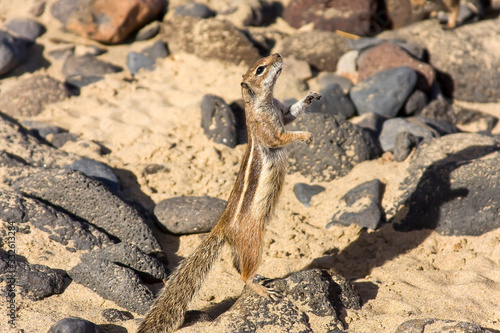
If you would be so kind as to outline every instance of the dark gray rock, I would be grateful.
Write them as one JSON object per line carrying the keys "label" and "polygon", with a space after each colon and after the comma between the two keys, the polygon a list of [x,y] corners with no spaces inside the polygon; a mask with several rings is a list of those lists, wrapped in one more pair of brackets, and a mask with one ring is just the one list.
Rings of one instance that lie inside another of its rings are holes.
{"label": "dark gray rock", "polygon": [[84,86],[81,84],[75,84],[75,79],[79,79],[82,83],[86,81],[90,84],[99,80],[106,74],[120,72],[124,69],[120,67],[101,60],[91,55],[85,55],[81,56],[75,55],[69,55],[66,59],[63,65],[62,72],[68,83],[68,79],[73,84],[79,87]]}
{"label": "dark gray rock", "polygon": [[72,170],[79,171],[88,176],[97,179],[111,191],[117,193],[120,189],[120,184],[118,179],[110,167],[103,163],[92,159],[86,158],[81,158],[81,159],[74,161],[71,165],[67,166]]}
{"label": "dark gray rock", "polygon": [[446,333],[450,332],[471,333],[488,333],[491,331],[483,329],[478,325],[472,323],[462,322],[452,320],[432,319],[413,319],[407,321],[397,327],[395,333]]}
{"label": "dark gray rock", "polygon": [[50,268],[44,265],[31,264],[27,262],[21,261],[14,257],[15,263],[14,262],[15,267],[12,267],[12,257],[5,251],[0,249],[0,279],[7,282],[14,273],[14,284],[18,289],[20,294],[32,300],[40,300],[52,295],[62,293],[64,289],[64,280],[65,274]]}
{"label": "dark gray rock", "polygon": [[28,55],[29,49],[32,45],[34,43],[26,39],[21,38],[17,38],[5,31],[0,30],[0,76],[5,75],[19,65],[26,61]]}
{"label": "dark gray rock", "polygon": [[127,66],[131,72],[134,74],[138,73],[141,68],[144,68],[150,71],[154,70],[154,66],[157,58],[166,58],[169,54],[168,50],[165,44],[161,41],[158,41],[151,46],[146,48],[139,53],[131,51],[127,55]]}
{"label": "dark gray rock", "polygon": [[456,104],[452,104],[443,99],[432,100],[424,109],[417,113],[419,115],[429,119],[434,119],[454,125],[465,125],[475,123],[485,123],[486,125],[485,131],[490,131],[494,128],[498,121],[498,118],[492,115],[471,109],[464,108]]}
{"label": "dark gray rock", "polygon": [[411,116],[418,113],[422,111],[427,104],[428,102],[428,98],[426,94],[422,91],[420,90],[415,90],[408,98],[402,111],[405,116]]}
{"label": "dark gray rock", "polygon": [[136,41],[141,41],[150,39],[156,36],[158,33],[160,29],[160,22],[158,21],[153,21],[138,31],[135,38]]}
{"label": "dark gray rock", "polygon": [[378,142],[381,131],[382,133],[383,123],[388,119],[380,114],[374,113],[369,113],[364,115],[362,119],[357,125],[359,127],[363,129],[369,133],[373,140]]}
{"label": "dark gray rock", "polygon": [[280,333],[285,332],[313,332],[313,327],[319,331],[338,331],[344,328],[339,317],[348,309],[360,309],[360,300],[359,296],[350,283],[338,275],[324,270],[314,269],[291,274],[285,279],[278,279],[267,282],[269,286],[282,291],[284,297],[279,301],[275,302],[256,294],[247,288],[230,309],[221,315],[212,323],[207,326],[205,331],[255,332],[264,328],[268,331]]}
{"label": "dark gray rock", "polygon": [[103,79],[105,77],[101,76],[87,76],[78,74],[76,75],[71,75],[65,78],[65,82],[70,86],[78,88],[81,88],[99,81]]}
{"label": "dark gray rock", "polygon": [[349,50],[348,43],[348,38],[339,35],[334,32],[316,30],[312,31],[302,32],[290,36],[282,40],[272,52],[278,52],[284,57],[294,57],[299,60],[303,60],[307,62],[318,71],[327,71],[332,72],[336,71],[337,62],[340,57]]}
{"label": "dark gray rock", "polygon": [[310,185],[303,183],[298,183],[294,185],[293,191],[297,199],[303,204],[307,207],[310,207],[310,201],[312,197],[326,190],[325,189],[324,187],[319,185]]}
{"label": "dark gray rock", "polygon": [[68,20],[72,13],[78,10],[79,1],[75,0],[58,0],[53,3],[50,9],[50,12],[52,16],[61,22],[65,24],[66,24]]}
{"label": "dark gray rock", "polygon": [[222,143],[229,147],[234,148],[237,143],[236,120],[232,110],[223,99],[217,96],[208,94],[203,96],[201,103],[201,125],[205,134],[209,139],[213,139],[217,143]]}
{"label": "dark gray rock", "polygon": [[64,133],[60,133],[54,134],[50,140],[50,143],[55,147],[59,148],[63,146],[66,142],[70,141],[72,142],[76,142],[79,137],[77,134],[66,132],[62,132]]}
{"label": "dark gray rock", "polygon": [[163,24],[161,33],[170,50],[174,53],[183,52],[194,54],[203,59],[212,59],[235,64],[243,63],[251,67],[260,57],[258,50],[246,36],[230,22],[226,20],[221,20],[214,18],[201,19],[187,16],[174,16]]}
{"label": "dark gray rock", "polygon": [[139,276],[149,281],[153,280],[157,282],[166,279],[168,274],[162,263],[157,259],[148,255],[135,246],[129,244],[124,242],[122,242],[104,248],[86,253],[81,256],[81,260],[84,262],[91,262],[95,260],[106,260],[132,269],[139,274]]}
{"label": "dark gray rock", "polygon": [[445,74],[437,77],[447,96],[454,96],[458,99],[473,102],[497,102],[500,98],[500,91],[497,86],[500,79],[500,55],[495,49],[491,47],[491,43],[496,40],[500,30],[500,26],[496,20],[486,20],[463,26],[458,29],[444,31],[437,20],[425,20],[397,30],[383,32],[379,37],[384,38],[395,38],[404,39],[410,42],[418,44],[429,51],[430,57],[430,64],[439,72]]}
{"label": "dark gray rock", "polygon": [[408,132],[419,138],[423,140],[429,140],[435,135],[430,129],[425,127],[408,121],[402,118],[395,118],[386,120],[383,124],[381,133],[379,137],[379,141],[382,148],[384,152],[393,151],[395,146],[397,137],[400,132]]}
{"label": "dark gray rock", "polygon": [[348,92],[353,86],[354,85],[351,80],[343,76],[342,76],[332,73],[327,72],[323,72],[318,75],[318,84],[323,88],[332,84],[337,84],[342,88],[344,92]]}
{"label": "dark gray rock", "polygon": [[350,118],[355,115],[356,111],[354,105],[347,94],[346,95],[340,85],[334,83],[320,90],[322,96],[321,100],[313,102],[309,108],[310,112],[330,114],[331,115],[340,115],[346,118]]}
{"label": "dark gray rock", "polygon": [[121,311],[117,309],[109,308],[111,309],[106,309],[102,311],[102,315],[108,322],[112,323],[130,320],[134,318],[131,313],[123,311]]}
{"label": "dark gray rock", "polygon": [[21,193],[5,189],[0,189],[0,218],[6,223],[15,223],[20,226],[23,224],[28,224],[47,233],[50,239],[67,246],[67,249],[72,248],[79,250],[90,250],[112,244],[110,237],[106,234],[84,221],[73,218],[63,212],[55,210],[54,208],[38,200],[25,196]]}
{"label": "dark gray rock", "polygon": [[85,286],[97,293],[104,298],[112,301],[128,310],[144,315],[151,306],[153,302],[153,295],[150,291],[139,278],[132,269],[118,265],[107,260],[93,259],[88,259],[72,268],[68,273],[75,282]]}
{"label": "dark gray rock", "polygon": [[406,119],[410,122],[424,126],[430,129],[435,137],[460,132],[460,130],[455,126],[446,122],[441,121],[434,119],[427,118],[418,116],[419,117],[410,117]]}
{"label": "dark gray rock", "polygon": [[33,172],[15,181],[12,186],[30,195],[42,199],[71,213],[89,222],[121,240],[137,246],[146,253],[161,250],[160,245],[153,235],[151,230],[148,226],[149,221],[144,218],[138,211],[130,206],[107,189],[102,183],[79,172],[63,169],[52,169]]}
{"label": "dark gray rock", "polygon": [[31,19],[25,18],[16,18],[11,20],[6,24],[5,28],[11,33],[17,37],[25,39],[33,42],[46,31],[45,27],[37,21]]}
{"label": "dark gray rock", "polygon": [[414,70],[405,66],[387,69],[377,73],[355,85],[350,91],[350,96],[356,107],[359,114],[363,114],[373,112],[389,117],[395,117],[413,91],[417,80],[417,76]]}
{"label": "dark gray rock", "polygon": [[25,120],[21,122],[21,125],[29,129],[31,133],[32,133],[37,137],[43,139],[45,139],[49,134],[53,134],[52,135],[61,133],[66,132],[66,130],[58,126],[52,125],[48,123],[41,121],[29,120]]}
{"label": "dark gray rock", "polygon": [[42,15],[44,13],[45,9],[46,1],[44,0],[39,0],[41,1],[37,1],[33,4],[32,5],[29,11],[30,14],[36,17],[38,17]]}
{"label": "dark gray rock", "polygon": [[75,317],[69,317],[61,320],[57,322],[49,328],[48,333],[105,333],[100,327],[89,321],[81,318]]}
{"label": "dark gray rock", "polygon": [[209,232],[218,221],[226,205],[226,201],[219,199],[206,196],[202,197],[190,197],[182,196],[163,200],[156,205],[154,212],[160,224],[161,229],[175,234],[187,234]]}
{"label": "dark gray rock", "polygon": [[216,13],[204,4],[193,2],[189,2],[185,4],[179,5],[175,9],[175,16],[190,16],[200,18],[207,18],[215,16]]}
{"label": "dark gray rock", "polygon": [[62,167],[73,162],[76,158],[76,156],[57,149],[41,141],[13,119],[0,112],[0,149],[14,155],[23,160],[25,164],[47,168]]}
{"label": "dark gray rock", "polygon": [[411,152],[413,148],[417,147],[421,140],[422,139],[415,136],[409,132],[404,131],[398,133],[396,137],[395,145],[393,151],[394,160],[398,162],[404,161],[408,157]]}
{"label": "dark gray rock", "polygon": [[63,46],[63,47],[52,50],[47,53],[49,57],[55,60],[63,60],[67,58],[69,56],[74,54],[75,50],[75,46],[71,45],[69,46]]}
{"label": "dark gray rock", "polygon": [[348,41],[348,45],[350,49],[360,51],[360,52],[364,50],[381,44],[387,42],[387,40],[382,39],[378,38],[368,37],[362,37],[360,38],[354,39],[349,39]]}
{"label": "dark gray rock", "polygon": [[498,164],[500,160],[500,143],[491,137],[475,134],[456,133],[445,136],[428,143],[420,145],[413,156],[408,169],[409,175],[400,185],[401,197],[395,204],[399,211],[394,219],[396,229],[402,231],[421,229],[434,229],[442,235],[470,235],[477,236],[500,227],[500,222],[497,209],[500,205],[500,176],[498,172]]}
{"label": "dark gray rock", "polygon": [[314,140],[310,147],[300,143],[295,143],[289,146],[290,172],[298,172],[313,179],[322,181],[329,180],[344,176],[357,164],[361,162],[375,157],[380,153],[378,145],[373,140],[367,132],[351,123],[341,116],[333,116],[321,113],[310,113],[306,115],[302,115],[293,123],[289,126],[290,130],[309,131],[314,135]]}
{"label": "dark gray rock", "polygon": [[71,96],[70,92],[64,83],[46,75],[36,75],[21,80],[9,89],[5,90],[0,93],[0,110],[13,117],[27,117],[34,116],[42,112],[46,105],[63,100]]}
{"label": "dark gray rock", "polygon": [[356,224],[363,228],[367,228],[373,230],[377,229],[383,217],[383,211],[381,207],[381,202],[384,186],[379,179],[375,179],[363,183],[350,190],[340,199],[346,202],[346,207],[334,215],[331,222],[325,227],[328,228],[337,223],[348,226],[352,224]]}
{"label": "dark gray rock", "polygon": [[140,71],[139,70],[143,68],[148,70],[151,71],[154,69],[155,60],[151,58],[144,55],[144,54],[132,51],[127,54],[127,61],[126,59],[128,69],[129,69],[132,74],[136,74]]}

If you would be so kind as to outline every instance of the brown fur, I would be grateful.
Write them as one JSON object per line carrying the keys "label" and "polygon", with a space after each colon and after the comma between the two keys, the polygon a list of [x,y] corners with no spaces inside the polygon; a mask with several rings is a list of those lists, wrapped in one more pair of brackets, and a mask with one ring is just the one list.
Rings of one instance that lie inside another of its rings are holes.
{"label": "brown fur", "polygon": [[451,29],[456,27],[457,20],[460,8],[460,0],[431,0],[433,1],[425,0],[411,0],[412,6],[415,8],[420,10],[422,8],[429,12],[445,11],[449,11],[450,13],[447,24],[447,28]]}
{"label": "brown fur", "polygon": [[320,94],[311,92],[305,98],[288,108],[272,97],[274,85],[281,71],[282,59],[278,53],[260,60],[243,76],[242,93],[245,103],[245,110],[248,132],[248,143],[237,178],[226,207],[215,227],[207,237],[188,258],[184,260],[170,278],[139,328],[138,333],[172,332],[181,326],[187,306],[201,286],[218,256],[222,247],[226,242],[232,249],[235,267],[247,285],[260,295],[274,299],[277,295],[276,291],[255,280],[255,273],[261,262],[264,230],[272,215],[282,189],[286,170],[286,153],[283,147],[297,140],[312,142],[312,135],[308,132],[286,132],[283,126],[292,121],[315,99],[321,98]]}

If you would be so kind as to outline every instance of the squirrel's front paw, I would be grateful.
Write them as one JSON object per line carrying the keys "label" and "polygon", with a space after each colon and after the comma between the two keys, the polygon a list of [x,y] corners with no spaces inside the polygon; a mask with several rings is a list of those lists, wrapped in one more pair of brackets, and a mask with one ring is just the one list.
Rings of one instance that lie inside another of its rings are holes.
{"label": "squirrel's front paw", "polygon": [[306,133],[306,137],[304,141],[307,145],[310,145],[313,141],[313,137],[312,133],[308,132]]}
{"label": "squirrel's front paw", "polygon": [[309,92],[309,93],[306,97],[306,102],[307,104],[311,104],[312,100],[315,99],[320,100],[322,96],[322,94],[321,93],[313,92]]}

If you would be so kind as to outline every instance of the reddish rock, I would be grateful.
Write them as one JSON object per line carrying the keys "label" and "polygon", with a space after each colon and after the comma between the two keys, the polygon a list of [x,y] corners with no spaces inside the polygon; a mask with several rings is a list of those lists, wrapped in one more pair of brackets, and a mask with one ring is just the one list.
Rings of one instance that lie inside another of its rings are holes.
{"label": "reddish rock", "polygon": [[315,29],[325,30],[330,31],[339,30],[359,35],[364,35],[369,34],[373,16],[375,16],[377,9],[377,0],[291,0],[289,4],[285,9],[283,15],[284,19],[293,27],[298,28],[313,21]]}
{"label": "reddish rock", "polygon": [[111,44],[116,44],[122,42],[131,34],[158,17],[164,6],[164,0],[89,0],[91,1],[78,0],[78,9],[71,13],[66,23],[66,29],[74,32],[88,38],[104,43]]}
{"label": "reddish rock", "polygon": [[416,88],[427,92],[433,84],[436,76],[434,68],[430,65],[420,61],[412,57],[402,48],[392,43],[388,42],[369,49],[361,54],[361,58],[358,64],[359,82],[377,73],[393,67],[407,66],[415,70],[418,75]]}

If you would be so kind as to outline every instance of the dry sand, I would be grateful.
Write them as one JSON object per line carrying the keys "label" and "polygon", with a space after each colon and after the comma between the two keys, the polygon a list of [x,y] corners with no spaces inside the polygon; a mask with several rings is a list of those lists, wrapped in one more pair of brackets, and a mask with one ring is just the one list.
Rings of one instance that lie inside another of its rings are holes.
{"label": "dry sand", "polygon": [[[390,225],[375,231],[360,230],[357,226],[324,228],[338,207],[341,196],[355,185],[378,177],[386,186],[382,205],[387,211],[398,194],[398,186],[406,175],[407,162],[398,163],[379,159],[359,164],[346,177],[329,182],[315,183],[325,187],[326,191],[314,197],[310,208],[303,207],[292,194],[294,183],[311,181],[296,173],[287,177],[283,195],[276,215],[267,232],[263,263],[258,273],[268,277],[279,277],[306,267],[331,267],[352,281],[363,298],[362,310],[349,310],[346,319],[350,332],[392,332],[405,320],[420,318],[438,318],[473,322],[487,328],[500,330],[500,229],[477,237],[444,237],[431,230],[397,234]],[[200,102],[203,95],[209,93],[218,95],[230,102],[240,97],[239,82],[247,67],[202,60],[192,55],[176,54],[158,62],[155,72],[140,72],[132,83],[123,80],[131,76],[126,72],[106,76],[105,80],[83,88],[80,95],[47,107],[43,113],[33,119],[46,121],[80,135],[84,140],[66,145],[62,148],[109,164],[119,176],[126,195],[140,201],[149,209],[163,199],[181,195],[206,195],[227,199],[244,150],[243,145],[233,149],[208,141],[200,126]],[[68,316],[77,316],[99,324],[107,324],[101,313],[106,308],[121,308],[79,284],[70,283],[64,293],[36,302],[18,298],[18,327],[27,332],[46,332],[53,323]],[[78,263],[78,255],[66,251],[62,245],[49,240],[43,232],[33,229],[30,235],[18,234],[16,241],[18,253],[26,257],[30,262],[66,270]],[[243,285],[225,253],[191,308],[199,309],[239,295]],[[174,237],[156,231],[156,235],[167,253],[172,268],[200,242],[201,235]],[[61,46],[50,41],[53,37],[84,44],[92,42],[59,31],[60,26],[47,11],[40,19],[49,31],[37,41],[45,46],[44,53]],[[19,0],[10,4],[3,0],[0,4],[0,25],[10,18],[25,16],[34,0]],[[150,41],[107,48],[109,52],[102,57],[125,67],[126,52],[150,45]],[[285,70],[276,90],[277,98],[300,97],[304,92],[288,87]],[[54,62],[50,67],[37,70],[34,74],[46,73],[61,80],[60,63]],[[500,104],[479,105],[463,103],[500,117]],[[143,169],[150,164],[160,164],[166,167],[165,171],[151,175],[145,174]],[[5,302],[0,300],[0,331],[6,330]],[[132,333],[136,327],[135,320],[117,323]],[[19,78],[10,77],[0,81],[0,89],[5,89]],[[107,146],[112,152],[101,157],[95,142]],[[124,332],[119,326],[103,326],[108,332]],[[498,125],[494,132],[500,133]]]}

